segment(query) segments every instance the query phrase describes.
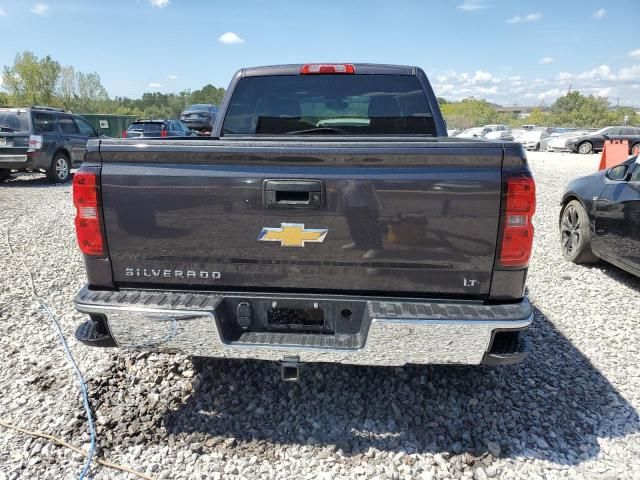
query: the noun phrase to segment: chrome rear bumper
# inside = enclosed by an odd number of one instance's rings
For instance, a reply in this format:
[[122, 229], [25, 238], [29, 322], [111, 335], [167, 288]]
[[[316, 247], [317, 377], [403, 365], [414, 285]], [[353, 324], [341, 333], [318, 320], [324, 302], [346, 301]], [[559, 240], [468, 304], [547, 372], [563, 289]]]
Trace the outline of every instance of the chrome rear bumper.
[[487, 306], [477, 303], [399, 301], [387, 299], [362, 299], [366, 304], [361, 332], [355, 335], [317, 335], [306, 333], [246, 332], [233, 339], [225, 338], [221, 326], [225, 310], [221, 306], [225, 298], [233, 296], [264, 298], [269, 294], [160, 292], [131, 290], [115, 292], [90, 290], [84, 287], [75, 298], [76, 308], [97, 318], [105, 319], [112, 338], [119, 347], [177, 352], [198, 356], [282, 361], [285, 356], [297, 356], [300, 362], [326, 362], [350, 364], [399, 366], [407, 364], [451, 364], [514, 363], [525, 356], [523, 351], [502, 361], [495, 355], [490, 359], [497, 332], [518, 332], [527, 328], [532, 320], [532, 310], [527, 298], [517, 304]]

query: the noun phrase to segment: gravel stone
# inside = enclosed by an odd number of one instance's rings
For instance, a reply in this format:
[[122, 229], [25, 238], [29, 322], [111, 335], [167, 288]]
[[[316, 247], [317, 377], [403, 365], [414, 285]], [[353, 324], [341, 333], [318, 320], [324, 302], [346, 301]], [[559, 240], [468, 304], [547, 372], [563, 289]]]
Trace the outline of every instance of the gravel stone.
[[[306, 366], [299, 384], [282, 383], [277, 366], [268, 362], [189, 358], [181, 355], [88, 348], [76, 342], [72, 333], [85, 316], [73, 310], [72, 298], [85, 281], [84, 265], [75, 242], [70, 184], [51, 186], [41, 175], [20, 174], [0, 186], [0, 418], [16, 425], [53, 434], [83, 448], [89, 440], [78, 386], [52, 326], [29, 294], [27, 274], [18, 259], [28, 263], [38, 289], [60, 321], [71, 348], [87, 380], [98, 433], [99, 455], [112, 462], [124, 464], [160, 479], [227, 478], [240, 479], [347, 478], [432, 480], [438, 478], [633, 479], [640, 470], [640, 369], [637, 355], [640, 350], [640, 280], [606, 263], [580, 267], [563, 261], [558, 244], [557, 223], [562, 192], [570, 179], [596, 171], [599, 155], [528, 153], [537, 184], [536, 236], [527, 290], [536, 312], [530, 335], [533, 351], [523, 364], [500, 368], [464, 366], [409, 366], [402, 368], [375, 368], [318, 364]], [[0, 427], [0, 479], [35, 478], [50, 479], [78, 477], [84, 458], [56, 445]], [[126, 474], [94, 465], [91, 474], [97, 480], [130, 478]], [[8, 227], [15, 256], [11, 256], [5, 240]]]

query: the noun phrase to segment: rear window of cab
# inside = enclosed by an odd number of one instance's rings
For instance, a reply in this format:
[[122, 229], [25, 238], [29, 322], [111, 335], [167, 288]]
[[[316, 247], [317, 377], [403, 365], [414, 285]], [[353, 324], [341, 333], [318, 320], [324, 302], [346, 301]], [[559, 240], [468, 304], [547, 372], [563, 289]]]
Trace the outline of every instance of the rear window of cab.
[[236, 86], [224, 120], [222, 134], [260, 135], [315, 134], [320, 133], [352, 135], [404, 135], [409, 134], [436, 135], [436, 128], [421, 83], [417, 77], [406, 75], [379, 74], [375, 75], [279, 75], [241, 78]]

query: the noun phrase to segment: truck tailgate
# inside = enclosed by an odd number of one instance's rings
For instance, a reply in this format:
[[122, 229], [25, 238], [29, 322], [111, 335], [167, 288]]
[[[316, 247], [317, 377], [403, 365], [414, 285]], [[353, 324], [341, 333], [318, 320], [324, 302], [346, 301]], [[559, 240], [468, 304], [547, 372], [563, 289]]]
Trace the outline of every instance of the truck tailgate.
[[397, 141], [343, 142], [306, 140], [302, 142], [228, 141], [147, 141], [139, 145], [124, 141], [103, 142], [100, 148], [102, 204], [107, 245], [116, 284], [152, 287], [159, 284], [223, 290], [306, 291], [420, 296], [439, 295], [483, 297], [489, 293], [499, 226], [503, 148], [498, 144], [478, 142]]

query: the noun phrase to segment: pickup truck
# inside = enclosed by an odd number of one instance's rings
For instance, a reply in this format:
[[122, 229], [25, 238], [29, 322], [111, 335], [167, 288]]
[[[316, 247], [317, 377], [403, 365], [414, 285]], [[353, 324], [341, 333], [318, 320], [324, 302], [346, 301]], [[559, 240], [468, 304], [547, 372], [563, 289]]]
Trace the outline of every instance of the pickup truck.
[[525, 358], [528, 348], [525, 332], [532, 320], [532, 308], [524, 293], [533, 236], [532, 218], [535, 208], [535, 186], [520, 143], [448, 138], [437, 101], [424, 72], [417, 67], [366, 64], [305, 64], [242, 69], [233, 77], [210, 138], [102, 139], [90, 142], [83, 165], [74, 178], [77, 238], [85, 260], [88, 282], [75, 299], [76, 308], [90, 316], [77, 330], [76, 339], [90, 345], [177, 352], [198, 356], [280, 361], [283, 380], [297, 380], [301, 362], [331, 362], [366, 365], [445, 364], [512, 364]]

